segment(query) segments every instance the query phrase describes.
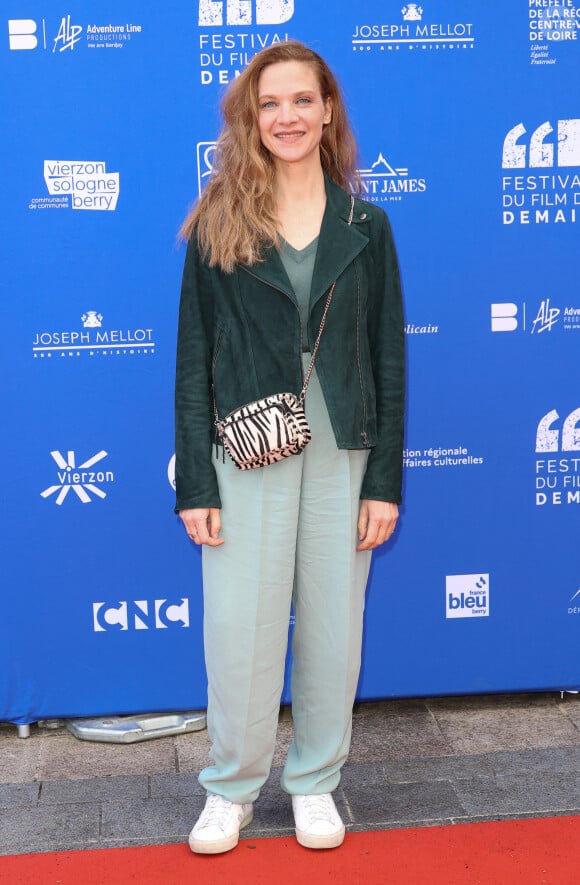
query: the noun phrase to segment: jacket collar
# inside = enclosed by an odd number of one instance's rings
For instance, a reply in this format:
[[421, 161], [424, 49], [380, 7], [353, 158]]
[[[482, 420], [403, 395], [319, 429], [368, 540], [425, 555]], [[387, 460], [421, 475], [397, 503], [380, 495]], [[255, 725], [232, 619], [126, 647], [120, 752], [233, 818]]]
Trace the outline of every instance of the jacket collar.
[[[312, 281], [310, 300], [310, 308], [327, 292], [334, 281], [364, 248], [368, 243], [368, 237], [356, 224], [348, 225], [351, 204], [350, 195], [325, 175], [325, 182], [327, 202], [322, 222]], [[265, 252], [264, 261], [243, 269], [286, 294], [295, 301], [295, 296], [278, 252], [274, 247]]]
[[325, 175], [327, 202], [322, 222], [319, 242], [313, 275], [310, 299], [310, 308], [328, 291], [332, 284], [369, 242], [368, 236], [355, 224], [348, 224], [351, 208], [351, 196]]

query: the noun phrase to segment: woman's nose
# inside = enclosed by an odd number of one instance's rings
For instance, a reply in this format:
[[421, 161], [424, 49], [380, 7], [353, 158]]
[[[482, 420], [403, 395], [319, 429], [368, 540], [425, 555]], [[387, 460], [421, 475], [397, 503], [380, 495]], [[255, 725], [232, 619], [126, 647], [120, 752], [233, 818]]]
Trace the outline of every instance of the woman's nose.
[[284, 123], [296, 121], [298, 115], [296, 108], [293, 102], [289, 101], [287, 102], [281, 102], [278, 109], [278, 122], [282, 122]]

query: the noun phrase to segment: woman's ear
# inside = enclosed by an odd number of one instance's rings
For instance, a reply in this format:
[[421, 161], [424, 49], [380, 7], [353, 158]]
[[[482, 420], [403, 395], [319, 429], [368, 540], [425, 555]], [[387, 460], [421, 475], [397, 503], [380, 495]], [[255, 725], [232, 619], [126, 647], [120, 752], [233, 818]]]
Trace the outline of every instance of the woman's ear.
[[323, 125], [327, 125], [331, 122], [332, 116], [332, 100], [329, 96], [325, 101], [325, 113], [323, 121]]

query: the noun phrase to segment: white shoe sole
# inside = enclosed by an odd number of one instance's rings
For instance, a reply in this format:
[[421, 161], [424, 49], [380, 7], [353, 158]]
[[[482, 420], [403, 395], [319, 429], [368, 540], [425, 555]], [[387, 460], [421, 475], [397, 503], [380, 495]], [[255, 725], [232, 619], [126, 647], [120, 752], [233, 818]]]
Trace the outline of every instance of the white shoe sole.
[[343, 826], [338, 832], [327, 835], [320, 835], [312, 834], [296, 829], [296, 836], [298, 843], [305, 847], [313, 849], [328, 849], [340, 846], [344, 840], [345, 836], [345, 827]]
[[[229, 851], [237, 846], [239, 839], [239, 831], [229, 837], [216, 840], [208, 840], [198, 839], [191, 833], [188, 840], [191, 851], [195, 853], [206, 854], [217, 854]], [[242, 819], [239, 830], [241, 830], [251, 822], [253, 818], [253, 808]]]

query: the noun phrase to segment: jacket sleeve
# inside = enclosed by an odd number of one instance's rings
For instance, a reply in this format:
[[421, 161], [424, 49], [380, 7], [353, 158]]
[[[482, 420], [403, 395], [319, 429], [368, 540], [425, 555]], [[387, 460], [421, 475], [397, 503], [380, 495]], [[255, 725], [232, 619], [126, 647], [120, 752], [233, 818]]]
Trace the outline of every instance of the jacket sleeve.
[[199, 254], [194, 233], [188, 245], [183, 275], [179, 312], [175, 392], [175, 445], [176, 461], [175, 468], [176, 502], [175, 511], [191, 508], [221, 507], [216, 472], [212, 462], [212, 444], [214, 429], [213, 406], [211, 386], [213, 330], [213, 302], [209, 270]]
[[390, 225], [386, 214], [381, 211], [378, 239], [373, 244], [375, 256], [376, 284], [373, 291], [369, 293], [368, 332], [372, 367], [376, 393], [377, 427], [377, 444], [371, 449], [360, 495], [361, 499], [381, 500], [396, 503], [401, 503], [402, 483], [405, 383], [405, 346], [402, 295], [398, 261]]

